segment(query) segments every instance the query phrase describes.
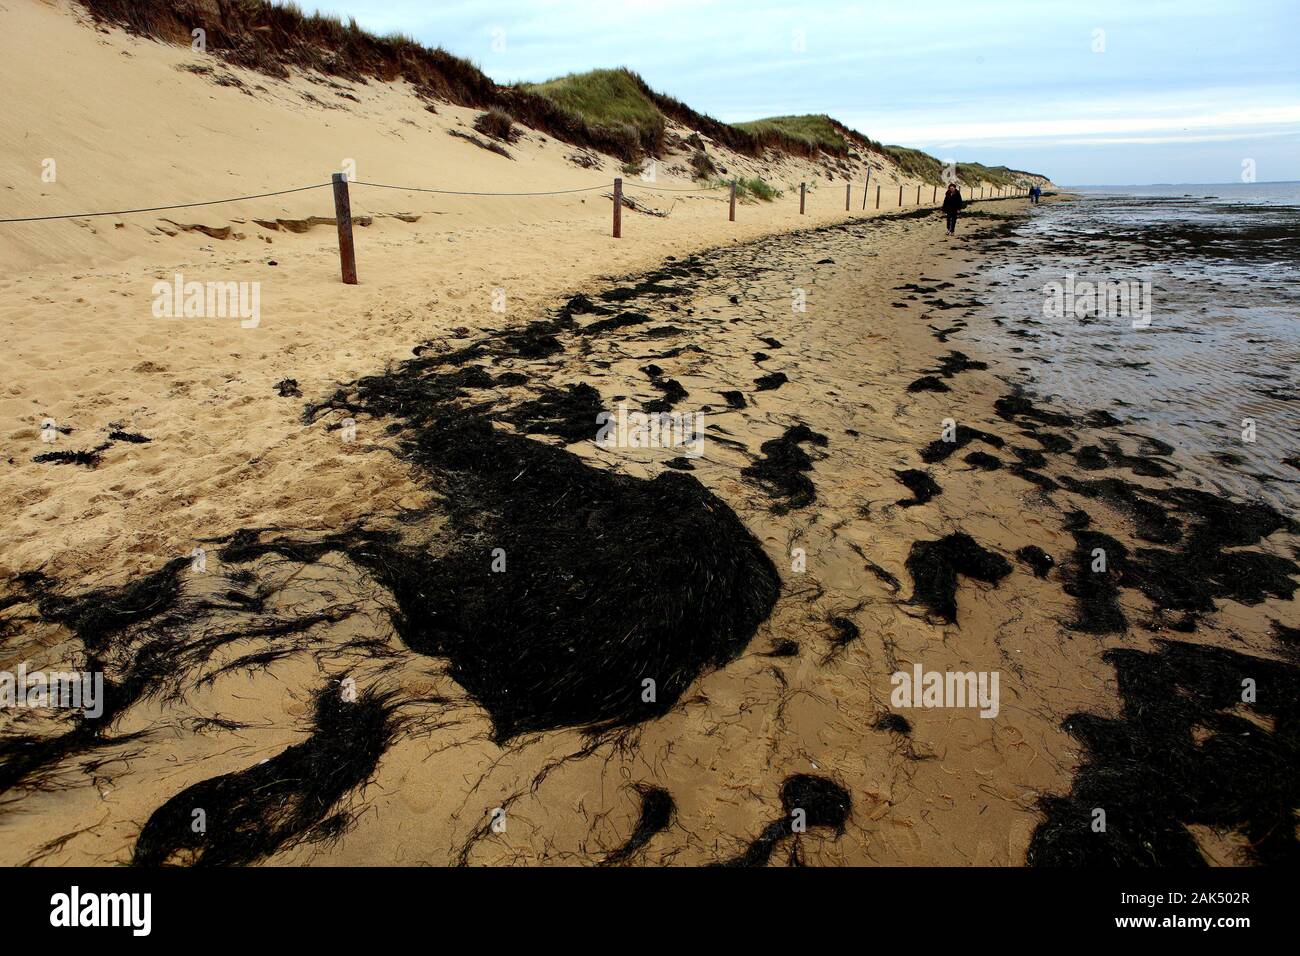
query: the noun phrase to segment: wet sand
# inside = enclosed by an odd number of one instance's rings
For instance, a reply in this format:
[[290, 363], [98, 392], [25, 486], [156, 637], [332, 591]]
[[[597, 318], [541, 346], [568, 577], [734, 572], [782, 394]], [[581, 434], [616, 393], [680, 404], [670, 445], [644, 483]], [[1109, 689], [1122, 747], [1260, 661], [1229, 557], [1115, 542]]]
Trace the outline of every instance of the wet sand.
[[[1177, 498], [1177, 455], [1099, 409], [1050, 407], [1015, 392], [1017, 356], [992, 348], [979, 286], [1022, 203], [985, 203], [950, 240], [932, 213], [831, 226], [686, 257], [553, 303], [527, 326], [442, 338], [370, 384], [305, 393], [304, 433], [333, 437], [352, 416], [367, 447], [389, 450], [423, 495], [398, 509], [378, 498], [362, 521], [255, 529], [211, 543], [204, 575], [159, 561], [153, 577], [96, 597], [135, 616], [106, 624], [52, 598], [86, 591], [75, 577], [17, 581], [6, 614], [22, 625], [5, 650], [64, 665], [95, 655], [124, 693], [108, 739], [72, 739], [11, 784], [1, 821], [5, 863], [225, 862], [356, 864], [1013, 864], [1125, 860], [1143, 845], [1161, 863], [1189, 849], [1224, 864], [1283, 858], [1296, 841], [1275, 824], [1295, 794], [1255, 785], [1287, 766], [1295, 736], [1295, 673], [1283, 635], [1300, 625], [1292, 597], [1296, 529], [1258, 509], [1228, 537], [1214, 502]], [[684, 555], [645, 558], [677, 573], [688, 557], [709, 570], [727, 563], [734, 593], [761, 594], [769, 561], [780, 591], [757, 600], [762, 622], [726, 621], [697, 661], [646, 643], [647, 659], [681, 668], [685, 689], [638, 712], [621, 685], [594, 722], [555, 713], [543, 695], [515, 706], [534, 720], [506, 722], [477, 670], [477, 696], [466, 690], [468, 663], [412, 624], [403, 555], [447, 577], [449, 558], [494, 545], [490, 526], [465, 525], [458, 495], [485, 495], [506, 482], [460, 454], [452, 412], [563, 450], [536, 461], [573, 472], [573, 485], [602, 495], [570, 548], [619, 558], [647, 488], [672, 472], [666, 506], [734, 514], [742, 525], [663, 522]], [[617, 608], [658, 594], [687, 621], [731, 604], [712, 579], [629, 577], [617, 563], [575, 562], [591, 579], [510, 598], [536, 609], [538, 634], [561, 633], [554, 609], [604, 601]], [[591, 403], [703, 412], [707, 432], [700, 458], [672, 448], [599, 448]], [[927, 671], [998, 672], [1000, 712], [986, 720], [973, 708], [899, 708], [891, 702], [891, 675], [919, 664]], [[1203, 579], [1224, 592], [1210, 609], [1151, 591], [1152, 554], [1190, 546], [1184, 566], [1247, 550], [1266, 557], [1237, 577], [1215, 564]], [[1155, 727], [1138, 688], [1116, 681], [1120, 669], [1191, 701]], [[521, 502], [563, 526], [585, 503], [544, 495]], [[1244, 667], [1262, 685], [1259, 706], [1233, 706], [1223, 695]], [[184, 835], [191, 810], [204, 805], [226, 823], [199, 843]], [[1129, 792], [1105, 789], [1116, 774], [1140, 784], [1143, 765], [1161, 773], [1136, 809]], [[592, 633], [574, 640], [574, 674], [594, 665], [583, 657], [623, 635]], [[1098, 792], [1113, 812], [1113, 836], [1086, 843]], [[1179, 764], [1149, 754], [1129, 767], [1115, 740], [1160, 744]], [[464, 576], [462, 603], [489, 614], [488, 585]], [[1221, 787], [1219, 803], [1178, 801], [1201, 776]], [[263, 775], [278, 781], [275, 813], [247, 798]], [[20, 719], [8, 731], [51, 740], [51, 723]], [[328, 704], [351, 680], [360, 697], [341, 716]], [[529, 578], [510, 549], [499, 588]], [[1113, 564], [1098, 576], [1086, 566], [1100, 541]], [[327, 787], [310, 776], [321, 762], [337, 771]], [[747, 533], [766, 556], [739, 560]], [[515, 688], [517, 657], [496, 659]], [[614, 491], [591, 473], [627, 477]], [[806, 833], [792, 827], [792, 810], [805, 810]]]
[[[1021, 356], [1017, 367], [1040, 393], [1057, 397], [1068, 406], [1114, 403], [1124, 419], [1178, 449], [1186, 478], [1202, 487], [1246, 498], [1261, 497], [1282, 509], [1293, 508], [1300, 479], [1300, 421], [1293, 411], [1298, 392], [1294, 370], [1300, 358], [1292, 328], [1300, 300], [1300, 214], [1293, 191], [1277, 204], [1266, 203], [1270, 187], [1238, 186], [1188, 196], [1082, 195], [1072, 202], [1047, 204], [1009, 233], [997, 266], [986, 276], [983, 295], [999, 318], [993, 332], [999, 350]], [[1075, 282], [1146, 282], [1145, 318], [1076, 300], [1077, 309], [1058, 317], [1046, 313], [1044, 289], [1054, 282], [1059, 289], [1071, 276]], [[1255, 424], [1247, 441], [1242, 425]]]

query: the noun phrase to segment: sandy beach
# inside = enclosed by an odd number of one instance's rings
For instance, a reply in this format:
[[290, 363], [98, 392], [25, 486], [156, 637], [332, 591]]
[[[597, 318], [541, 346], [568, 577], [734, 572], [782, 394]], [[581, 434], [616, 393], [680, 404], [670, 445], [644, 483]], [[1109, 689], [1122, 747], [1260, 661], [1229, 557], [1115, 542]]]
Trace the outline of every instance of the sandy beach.
[[[406, 83], [328, 84], [304, 72], [284, 81], [87, 21], [73, 4], [9, 0], [1, 68], [28, 138], [0, 154], [7, 189], [0, 218], [244, 195], [321, 182], [352, 159], [360, 181], [559, 196], [448, 196], [352, 185], [360, 284], [341, 284], [327, 189], [200, 209], [0, 226], [5, 535], [0, 542], [0, 668], [103, 671], [109, 720], [95, 725], [46, 709], [6, 711], [0, 721], [0, 865], [930, 865], [1259, 864], [1295, 859], [1296, 587], [1300, 541], [1281, 482], [1270, 499], [1246, 500], [1118, 403], [1074, 405], [1040, 394], [997, 306], [995, 285], [1034, 261], [1016, 234], [1032, 215], [1069, 208], [1070, 194], [976, 202], [947, 237], [932, 187], [867, 154], [836, 166], [792, 157], [766, 162], [708, 145], [727, 175], [763, 176], [784, 191], [774, 202], [744, 201], [730, 223], [725, 191], [693, 190], [687, 148], [660, 161], [654, 182], [530, 129], [500, 157], [461, 138], [480, 111], [422, 99]], [[185, 279], [259, 284], [259, 319], [158, 317], [155, 285]], [[899, 702], [897, 674], [995, 674], [995, 699], [953, 707]], [[600, 429], [622, 410], [698, 423], [690, 441], [602, 441]], [[56, 124], [41, 116], [37, 61], [57, 55], [69, 102]], [[635, 202], [614, 241], [603, 182], [619, 175]], [[68, 154], [72, 135], [99, 144], [41, 185], [41, 158]], [[1089, 841], [1095, 806], [1109, 808], [1112, 831]], [[1260, 689], [1250, 707], [1238, 695], [1244, 678]], [[800, 216], [797, 183], [814, 185]]]

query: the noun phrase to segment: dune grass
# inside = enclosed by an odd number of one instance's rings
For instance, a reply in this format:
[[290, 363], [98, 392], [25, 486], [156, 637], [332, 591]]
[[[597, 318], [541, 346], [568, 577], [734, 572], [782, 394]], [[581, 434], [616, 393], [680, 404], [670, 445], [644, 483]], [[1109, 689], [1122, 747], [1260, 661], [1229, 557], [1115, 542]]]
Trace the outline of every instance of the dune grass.
[[1003, 166], [989, 167], [979, 163], [958, 163], [958, 176], [961, 181], [967, 183], [976, 183], [983, 182], [998, 187], [1002, 187], [1022, 184], [1027, 181], [1027, 174]]
[[[942, 185], [946, 182], [944, 175], [946, 164], [931, 155], [915, 149], [893, 145], [884, 147], [886, 152], [904, 174], [931, 184]], [[955, 163], [955, 174], [959, 184], [968, 186], [983, 184], [1000, 187], [1024, 184], [1030, 175], [1004, 166], [989, 167], [979, 163]]]
[[944, 164], [934, 156], [915, 149], [894, 145], [886, 145], [884, 151], [904, 175], [930, 184], [939, 185], [944, 184], [943, 172]]
[[827, 115], [800, 115], [775, 117], [735, 124], [739, 128], [758, 136], [776, 133], [792, 138], [829, 153], [842, 154], [849, 148], [849, 141], [841, 131], [843, 127]]
[[[770, 202], [782, 195], [782, 191], [773, 186], [760, 177], [738, 177], [736, 180], [738, 201], [745, 202], [763, 201]], [[717, 178], [711, 181], [710, 185], [722, 189], [729, 189], [732, 179]]]
[[642, 131], [662, 130], [664, 117], [654, 103], [644, 94], [628, 71], [619, 69], [599, 69], [582, 73], [565, 75], [542, 83], [521, 84], [521, 88], [546, 97], [559, 106], [593, 124], [609, 127], [627, 125]]

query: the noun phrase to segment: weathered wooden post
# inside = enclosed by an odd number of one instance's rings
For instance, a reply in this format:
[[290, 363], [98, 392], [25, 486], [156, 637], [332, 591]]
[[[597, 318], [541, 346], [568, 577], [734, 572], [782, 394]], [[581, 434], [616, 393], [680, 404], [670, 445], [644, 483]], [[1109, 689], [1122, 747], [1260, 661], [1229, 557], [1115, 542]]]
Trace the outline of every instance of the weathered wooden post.
[[730, 187], [730, 197], [729, 220], [734, 223], [736, 216], [737, 182], [734, 178]]
[[623, 181], [621, 177], [614, 180], [613, 203], [613, 238], [621, 238], [621, 228], [623, 197], [622, 193]]
[[850, 211], [851, 187], [851, 183], [846, 183], [846, 205], [845, 207], [846, 211]]
[[869, 193], [870, 174], [871, 170], [869, 166], [867, 173], [866, 179], [864, 183], [864, 188], [862, 209], [866, 211]]
[[801, 182], [800, 187], [800, 215], [805, 215], [806, 184]]
[[899, 191], [898, 206], [901, 208], [903, 205], [903, 193], [904, 187], [901, 183], [899, 186]]
[[879, 209], [881, 204], [881, 187], [878, 183], [877, 189], [876, 202], [876, 208]]
[[343, 284], [358, 284], [356, 267], [348, 182], [345, 173], [334, 173], [332, 179], [342, 277]]
[[917, 191], [916, 204], [919, 206], [921, 202], [921, 195], [922, 187], [919, 183], [917, 187]]
[[934, 185], [932, 193], [932, 203], [935, 203], [937, 200], [937, 185]]

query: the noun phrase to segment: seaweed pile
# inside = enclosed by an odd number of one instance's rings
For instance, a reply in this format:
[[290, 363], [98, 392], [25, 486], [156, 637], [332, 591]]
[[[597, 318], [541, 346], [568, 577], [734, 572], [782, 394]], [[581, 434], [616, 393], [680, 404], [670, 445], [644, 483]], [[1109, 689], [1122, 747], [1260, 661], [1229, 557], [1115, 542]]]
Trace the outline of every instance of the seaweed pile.
[[927, 607], [931, 620], [951, 624], [957, 622], [956, 594], [958, 574], [995, 584], [1012, 572], [1011, 565], [1005, 558], [983, 548], [965, 533], [954, 533], [938, 540], [914, 542], [905, 565], [914, 582], [912, 602]]
[[[283, 616], [276, 602], [286, 582], [265, 579], [248, 570], [222, 575], [217, 593], [196, 595], [184, 580], [192, 559], [178, 558], [125, 584], [72, 595], [61, 593], [61, 584], [37, 571], [19, 576], [17, 599], [35, 607], [34, 619], [63, 626], [76, 635], [81, 647], [74, 669], [103, 676], [102, 712], [93, 718], [82, 710], [69, 711], [45, 733], [17, 733], [0, 737], [0, 793], [19, 787], [43, 787], [65, 760], [121, 747], [145, 736], [147, 731], [124, 734], [112, 732], [116, 719], [139, 701], [157, 699], [176, 703], [189, 691], [235, 670], [259, 670], [290, 654], [311, 649], [313, 630], [344, 621], [356, 611], [356, 605], [323, 601], [312, 607], [295, 606]], [[308, 564], [356, 539], [350, 535], [317, 543], [280, 547], [297, 561]], [[260, 647], [224, 664], [217, 661], [245, 642], [260, 642]], [[243, 555], [232, 549], [231, 560], [250, 560], [260, 552]], [[368, 656], [382, 655], [382, 649], [366, 644]]]
[[[394, 695], [368, 688], [354, 700], [347, 700], [337, 687], [325, 687], [316, 694], [312, 735], [307, 740], [245, 770], [204, 780], [176, 794], [151, 815], [136, 841], [132, 863], [141, 866], [176, 865], [217, 866], [250, 864], [289, 846], [334, 838], [346, 831], [352, 819], [347, 809], [335, 809], [345, 797], [368, 780], [398, 729]], [[196, 811], [202, 811], [203, 827], [195, 827]]]
[[[782, 815], [768, 824], [741, 854], [720, 864], [725, 867], [758, 867], [766, 865], [777, 845], [784, 839], [813, 827], [829, 828], [838, 836], [843, 834], [852, 806], [851, 796], [841, 785], [827, 778], [808, 774], [796, 774], [786, 779], [781, 788]], [[792, 854], [792, 862], [798, 859]]]
[[1004, 448], [1005, 440], [997, 435], [959, 423], [955, 428], [952, 440], [936, 439], [922, 449], [920, 456], [925, 463], [931, 464], [945, 460], [957, 451], [974, 441], [979, 441], [998, 449]]
[[670, 793], [663, 788], [648, 784], [643, 784], [636, 787], [641, 805], [637, 825], [625, 843], [602, 860], [601, 865], [620, 865], [627, 862], [655, 836], [670, 827], [675, 814], [675, 803]]
[[912, 492], [912, 499], [900, 499], [895, 503], [903, 507], [911, 507], [927, 503], [943, 491], [933, 478], [925, 472], [915, 469], [906, 469], [893, 472], [899, 482]]
[[[457, 350], [423, 346], [399, 366], [359, 380], [303, 411], [307, 424], [338, 415], [383, 419], [403, 455], [440, 497], [445, 526], [431, 535], [416, 513], [399, 532], [358, 527], [327, 535], [246, 527], [223, 541], [222, 564], [247, 567], [225, 574], [227, 586], [216, 595], [198, 596], [181, 578], [187, 558], [117, 588], [66, 597], [56, 582], [28, 574], [14, 600], [35, 604], [39, 620], [65, 626], [82, 640], [88, 669], [106, 672], [108, 705], [98, 722], [78, 715], [58, 735], [8, 735], [0, 745], [4, 788], [40, 776], [66, 757], [126, 741], [109, 733], [116, 717], [138, 700], [159, 696], [174, 700], [229, 673], [262, 670], [308, 647], [317, 627], [338, 623], [358, 608], [338, 603], [284, 613], [270, 606], [281, 584], [266, 583], [272, 567], [284, 578], [330, 557], [388, 592], [393, 631], [411, 651], [448, 659], [450, 674], [487, 713], [499, 742], [530, 732], [577, 726], [596, 731], [642, 722], [669, 711], [700, 672], [729, 662], [741, 652], [778, 598], [781, 580], [762, 548], [730, 509], [691, 476], [671, 470], [646, 481], [592, 467], [562, 448], [524, 435], [551, 434], [567, 444], [595, 436], [602, 403], [591, 385], [539, 389], [531, 400], [503, 401], [500, 389], [528, 381], [511, 363], [548, 357], [565, 348], [560, 337], [580, 333], [574, 315], [608, 315], [613, 311], [578, 295], [548, 319], [490, 333]], [[267, 765], [199, 784], [178, 803], [160, 808], [136, 851], [139, 861], [247, 862], [334, 825], [325, 810], [367, 779], [399, 725], [390, 720], [394, 701], [370, 689], [363, 708], [340, 712], [319, 698], [315, 735]], [[234, 792], [264, 776], [283, 817], [259, 834], [196, 847], [186, 841], [182, 804], [205, 799], [207, 812], [237, 831], [264, 810]], [[602, 296], [609, 302], [677, 293], [666, 281], [700, 269], [687, 262]], [[350, 772], [313, 790], [295, 781], [330, 753]], [[364, 752], [342, 754], [336, 731], [373, 742]], [[385, 642], [370, 636], [367, 650], [382, 658]], [[363, 720], [364, 735], [348, 730], [350, 720]]]
[[1300, 753], [1300, 667], [1220, 648], [1160, 640], [1152, 652], [1114, 648], [1102, 657], [1115, 667], [1124, 708], [1118, 720], [1085, 713], [1071, 715], [1062, 725], [1085, 746], [1085, 758], [1068, 796], [1048, 796], [1040, 802], [1046, 818], [1033, 835], [1026, 861], [1039, 866], [1202, 866], [1206, 862], [1189, 825], [1240, 834], [1243, 862], [1293, 865], [1300, 861], [1300, 843], [1296, 836], [1295, 808], [1300, 804], [1300, 778], [1294, 773]]
[[[1130, 550], [1108, 535], [1081, 527], [1070, 529], [1077, 542], [1072, 573], [1065, 591], [1078, 599], [1077, 629], [1099, 634], [1122, 632], [1127, 624], [1117, 601], [1120, 587], [1137, 589], [1151, 601], [1157, 614], [1183, 612], [1183, 629], [1192, 629], [1196, 615], [1213, 611], [1219, 598], [1254, 606], [1269, 597], [1290, 600], [1299, 586], [1300, 565], [1288, 557], [1255, 550], [1242, 550], [1281, 530], [1294, 530], [1294, 523], [1264, 502], [1240, 503], [1200, 490], [1183, 488], [1150, 489], [1114, 478], [1092, 483], [1063, 480], [1072, 491], [1109, 501], [1135, 518], [1137, 536], [1147, 541], [1178, 544], [1177, 548], [1140, 547]], [[1092, 570], [1098, 551], [1104, 553], [1105, 571]]]
[[816, 500], [816, 488], [807, 474], [812, 470], [813, 459], [800, 445], [807, 444], [825, 448], [828, 438], [801, 423], [788, 428], [780, 437], [766, 441], [760, 446], [764, 457], [742, 469], [742, 476], [765, 490], [775, 501], [771, 508], [774, 514], [781, 514], [810, 505]]
[[[508, 421], [572, 441], [594, 433], [600, 396], [584, 384], [505, 410], [470, 394], [493, 379], [479, 366], [445, 369], [467, 355], [421, 355], [381, 375], [365, 378], [305, 413], [310, 422], [327, 410], [397, 419], [402, 451], [442, 496], [455, 538], [436, 555], [419, 545], [372, 541], [347, 552], [395, 598], [394, 626], [408, 648], [451, 660], [451, 674], [490, 714], [497, 739], [566, 726], [623, 727], [667, 712], [702, 670], [723, 665], [740, 653], [776, 601], [781, 584], [772, 563], [732, 511], [691, 476], [669, 471], [647, 481], [593, 468], [566, 451], [501, 430], [493, 421]], [[474, 357], [519, 355], [509, 333], [490, 336], [472, 348]], [[572, 326], [572, 301], [553, 322], [534, 323], [537, 334], [550, 338]], [[675, 290], [647, 279], [628, 293], [667, 295]], [[494, 568], [493, 553], [503, 557], [505, 570]], [[600, 310], [583, 299], [582, 311]]]
[[[1076, 541], [1064, 588], [1078, 604], [1073, 629], [1096, 634], [1121, 633], [1128, 625], [1118, 600], [1121, 588], [1137, 589], [1151, 601], [1158, 616], [1174, 611], [1184, 615], [1178, 628], [1192, 631], [1196, 615], [1213, 611], [1218, 598], [1253, 606], [1270, 597], [1290, 600], [1299, 586], [1293, 578], [1300, 574], [1300, 564], [1284, 556], [1248, 549], [1279, 531], [1295, 532], [1297, 524], [1265, 501], [1240, 502], [1199, 489], [1180, 487], [1149, 487], [1114, 475], [1084, 480], [1065, 473], [1055, 480], [1028, 469], [1047, 465], [1043, 453], [1016, 448], [1021, 463], [1012, 472], [1049, 490], [1061, 487], [1084, 498], [1102, 502], [1129, 518], [1138, 540], [1166, 547], [1126, 547], [1112, 536], [1088, 527], [1092, 520], [1081, 511], [1072, 512], [1065, 525]], [[1005, 421], [1017, 424], [1050, 454], [1069, 454], [1079, 469], [1092, 470], [1121, 468], [1148, 478], [1169, 478], [1177, 469], [1161, 457], [1174, 450], [1164, 442], [1145, 437], [1141, 440], [1151, 454], [1130, 454], [1111, 438], [1072, 452], [1074, 441], [1040, 427], [1070, 425], [1068, 416], [1040, 408], [1018, 389], [996, 402], [996, 412]], [[1098, 429], [1112, 427], [1117, 421], [1106, 412], [1093, 411], [1084, 420]], [[954, 445], [934, 442], [931, 457]]]
[[[703, 669], [723, 665], [740, 653], [776, 601], [780, 582], [772, 563], [735, 515], [690, 475], [669, 471], [647, 481], [599, 470], [556, 448], [495, 430], [486, 419], [452, 416], [440, 426], [419, 431], [410, 450], [443, 491], [457, 537], [447, 552], [435, 555], [409, 545], [378, 543], [351, 549], [348, 554], [390, 591], [398, 605], [393, 624], [406, 645], [417, 652], [449, 658], [452, 676], [490, 713], [498, 741], [526, 732], [578, 725], [622, 726], [665, 713]], [[507, 572], [493, 571], [493, 550], [505, 556]]]

